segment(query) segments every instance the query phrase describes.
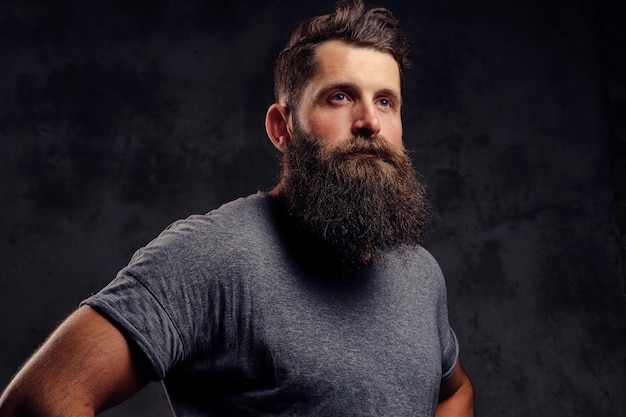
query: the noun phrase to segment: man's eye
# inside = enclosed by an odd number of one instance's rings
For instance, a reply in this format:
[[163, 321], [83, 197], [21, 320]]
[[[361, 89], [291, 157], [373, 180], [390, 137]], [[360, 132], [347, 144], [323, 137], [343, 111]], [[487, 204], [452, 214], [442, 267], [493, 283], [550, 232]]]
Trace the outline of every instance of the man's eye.
[[381, 98], [383, 99], [379, 99], [379, 104], [384, 107], [390, 107], [391, 105], [391, 101], [389, 99]]
[[345, 101], [347, 98], [345, 94], [341, 93], [337, 93], [333, 95], [332, 94], [331, 99], [333, 101]]

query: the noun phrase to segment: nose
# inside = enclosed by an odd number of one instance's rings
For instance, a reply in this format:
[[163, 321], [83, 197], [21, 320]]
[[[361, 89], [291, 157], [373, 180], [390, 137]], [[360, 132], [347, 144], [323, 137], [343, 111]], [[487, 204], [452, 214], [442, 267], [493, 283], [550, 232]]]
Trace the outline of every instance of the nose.
[[380, 123], [376, 109], [374, 104], [361, 103], [361, 104], [354, 107], [354, 119], [352, 127], [352, 135], [359, 135], [365, 137], [369, 137], [378, 134], [380, 131]]

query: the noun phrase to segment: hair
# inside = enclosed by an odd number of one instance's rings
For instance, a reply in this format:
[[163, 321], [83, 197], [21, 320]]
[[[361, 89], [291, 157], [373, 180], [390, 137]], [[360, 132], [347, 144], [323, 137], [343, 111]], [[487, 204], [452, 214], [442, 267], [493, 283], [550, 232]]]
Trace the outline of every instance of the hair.
[[399, 28], [398, 21], [387, 8], [368, 8], [364, 5], [363, 0], [340, 0], [333, 13], [314, 17], [302, 23], [293, 33], [287, 45], [278, 56], [274, 73], [274, 91], [276, 103], [286, 104], [288, 108], [296, 109], [305, 84], [313, 75], [316, 62], [316, 49], [319, 44], [331, 40], [339, 40], [354, 46], [371, 48], [391, 54], [398, 63], [401, 77], [408, 66], [408, 55], [409, 49], [408, 42]]

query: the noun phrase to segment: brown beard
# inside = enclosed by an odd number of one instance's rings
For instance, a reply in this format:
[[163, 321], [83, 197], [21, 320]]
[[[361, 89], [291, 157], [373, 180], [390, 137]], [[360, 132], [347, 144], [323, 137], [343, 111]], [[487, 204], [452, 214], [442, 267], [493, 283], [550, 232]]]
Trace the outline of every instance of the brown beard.
[[[343, 275], [357, 272], [370, 263], [375, 253], [381, 250], [396, 249], [406, 245], [419, 244], [424, 234], [430, 211], [426, 196], [426, 188], [418, 179], [406, 151], [392, 147], [384, 137], [355, 137], [344, 141], [331, 143], [316, 139], [296, 128], [282, 160], [282, 190], [280, 196], [285, 202], [288, 214], [293, 219], [304, 239], [313, 239], [310, 245], [325, 255], [317, 261], [329, 262], [328, 253], [332, 263], [338, 263]], [[325, 247], [321, 252], [318, 243]]]

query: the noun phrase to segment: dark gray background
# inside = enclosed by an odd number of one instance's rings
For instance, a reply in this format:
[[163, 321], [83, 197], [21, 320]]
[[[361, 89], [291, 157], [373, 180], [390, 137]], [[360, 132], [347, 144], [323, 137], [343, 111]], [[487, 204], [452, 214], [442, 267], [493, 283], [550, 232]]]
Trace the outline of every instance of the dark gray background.
[[[451, 319], [461, 341], [464, 364], [475, 382], [478, 416], [626, 416], [626, 348], [624, 288], [612, 177], [606, 85], [605, 24], [617, 2], [573, 1], [451, 1], [376, 1], [391, 8], [400, 19], [413, 44], [412, 67], [405, 84], [405, 142], [428, 185], [438, 216], [425, 246], [439, 259], [448, 282]], [[332, 0], [299, 4], [269, 0], [93, 1], [4, 1], [0, 6], [0, 380], [2, 387], [44, 337], [83, 299], [107, 283], [138, 249], [176, 218], [207, 211], [232, 198], [270, 188], [276, 177], [276, 154], [263, 129], [265, 110], [272, 103], [271, 70], [276, 55], [300, 19], [332, 9]], [[169, 416], [160, 387], [155, 384], [107, 416]]]

